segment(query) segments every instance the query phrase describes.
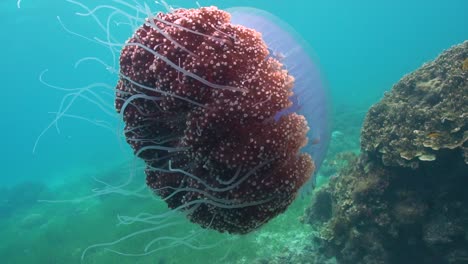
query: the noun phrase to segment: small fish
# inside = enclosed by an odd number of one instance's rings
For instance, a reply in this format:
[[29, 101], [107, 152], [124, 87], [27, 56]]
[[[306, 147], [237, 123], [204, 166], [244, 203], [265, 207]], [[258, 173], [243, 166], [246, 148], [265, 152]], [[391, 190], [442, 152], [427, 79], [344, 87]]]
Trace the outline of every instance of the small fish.
[[463, 61], [462, 70], [466, 70], [464, 71], [468, 70], [468, 58], [467, 58]]
[[440, 133], [436, 132], [432, 132], [430, 133], [426, 136], [432, 139], [436, 139], [440, 137], [441, 135]]

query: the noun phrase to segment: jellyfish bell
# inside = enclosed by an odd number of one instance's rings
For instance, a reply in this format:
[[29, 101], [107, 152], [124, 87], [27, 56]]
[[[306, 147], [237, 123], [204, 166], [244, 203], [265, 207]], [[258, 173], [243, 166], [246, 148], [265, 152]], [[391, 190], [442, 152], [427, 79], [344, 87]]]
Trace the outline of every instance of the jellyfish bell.
[[[231, 24], [239, 24], [254, 29], [262, 34], [262, 38], [269, 48], [271, 54], [279, 60], [284, 66], [284, 67], [294, 78], [293, 94], [291, 98], [293, 104], [290, 108], [284, 109], [277, 113], [276, 118], [288, 113], [297, 112], [305, 116], [310, 127], [307, 136], [309, 141], [304, 150], [312, 155], [316, 168], [315, 173], [317, 173], [326, 154], [331, 135], [330, 128], [331, 124], [330, 119], [331, 104], [329, 100], [326, 83], [322, 75], [318, 66], [318, 60], [309, 44], [290, 26], [279, 18], [268, 12], [260, 9], [249, 7], [233, 7], [225, 10], [231, 14]], [[308, 187], [309, 189], [313, 184], [314, 180], [312, 177]]]
[[212, 6], [195, 9], [175, 9], [170, 12], [149, 16], [126, 43], [120, 55], [120, 78], [116, 87], [116, 109], [122, 116], [125, 123], [125, 135], [136, 156], [144, 160], [146, 164], [147, 185], [175, 211], [189, 211], [187, 218], [203, 227], [223, 232], [242, 234], [251, 232], [286, 210], [297, 195], [300, 188], [306, 184], [323, 159], [328, 143], [328, 104], [323, 83], [317, 68], [308, 54], [289, 29], [283, 28], [266, 12], [251, 8], [235, 8], [229, 13]]

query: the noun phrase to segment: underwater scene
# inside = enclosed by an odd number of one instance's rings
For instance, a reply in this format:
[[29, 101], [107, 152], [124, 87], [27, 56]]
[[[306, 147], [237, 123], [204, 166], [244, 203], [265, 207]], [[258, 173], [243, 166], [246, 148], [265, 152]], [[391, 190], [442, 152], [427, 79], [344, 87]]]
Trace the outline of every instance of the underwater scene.
[[2, 33], [0, 66], [3, 85], [0, 173], [0, 263], [89, 264], [102, 263], [167, 264], [468, 264], [468, 0], [425, 1], [263, 0], [0, 0], [0, 28]]

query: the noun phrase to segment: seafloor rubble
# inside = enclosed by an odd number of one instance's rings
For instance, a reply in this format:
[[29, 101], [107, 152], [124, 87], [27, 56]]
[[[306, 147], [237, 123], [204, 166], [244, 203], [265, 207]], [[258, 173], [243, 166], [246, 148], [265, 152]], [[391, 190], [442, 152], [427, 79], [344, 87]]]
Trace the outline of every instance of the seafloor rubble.
[[314, 258], [321, 259], [310, 263], [325, 263], [322, 259], [335, 258], [339, 264], [392, 264], [416, 263], [455, 264], [468, 263], [468, 111], [468, 41], [446, 50], [436, 59], [401, 79], [383, 99], [371, 108], [366, 117], [361, 136], [361, 155], [315, 193], [312, 203], [303, 220], [316, 228]]

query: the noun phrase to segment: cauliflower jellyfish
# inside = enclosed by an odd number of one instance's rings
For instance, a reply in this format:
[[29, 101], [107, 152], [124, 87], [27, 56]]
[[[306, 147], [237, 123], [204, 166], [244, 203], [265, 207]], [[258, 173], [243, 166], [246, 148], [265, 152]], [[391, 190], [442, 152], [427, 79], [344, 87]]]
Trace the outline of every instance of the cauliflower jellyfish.
[[[82, 258], [91, 250], [102, 248], [120, 255], [135, 256], [148, 255], [163, 249], [182, 245], [195, 249], [210, 248], [219, 244], [199, 245], [194, 241], [210, 228], [221, 233], [246, 234], [258, 229], [276, 216], [284, 212], [297, 196], [301, 187], [313, 182], [313, 177], [325, 155], [329, 139], [328, 104], [324, 83], [304, 41], [286, 24], [267, 12], [252, 8], [233, 8], [221, 10], [214, 6], [189, 9], [175, 9], [164, 2], [160, 3], [168, 11], [155, 14], [148, 5], [114, 0], [115, 5], [102, 5], [91, 8], [73, 0], [67, 0], [85, 10], [77, 15], [92, 18], [103, 31], [105, 38], [89, 38], [62, 25], [68, 32], [109, 48], [112, 55], [113, 64], [93, 56], [85, 59], [95, 61], [116, 74], [115, 109], [124, 123], [123, 134], [135, 157], [143, 161], [147, 187], [170, 209], [161, 213], [146, 212], [133, 216], [118, 216], [119, 223], [127, 225], [138, 223], [150, 226], [128, 234], [111, 242], [94, 244], [84, 250]], [[171, 218], [180, 214], [203, 228], [195, 232], [179, 237], [160, 235], [160, 230], [175, 225]], [[141, 252], [132, 253], [111, 248], [129, 239], [154, 233], [154, 238], [144, 243]], [[116, 186], [108, 185], [91, 196], [113, 193], [136, 194], [125, 190], [125, 185]], [[130, 26], [132, 33], [125, 42], [119, 41], [114, 32], [116, 26]], [[99, 105], [101, 101], [93, 99], [94, 93], [84, 99]], [[66, 116], [62, 105], [57, 118]], [[119, 70], [114, 64], [119, 56]], [[94, 86], [89, 86], [85, 91], [90, 92]]]
[[[317, 172], [326, 155], [330, 138], [331, 125], [330, 120], [331, 102], [329, 101], [328, 92], [325, 81], [318, 67], [317, 61], [312, 50], [304, 39], [290, 26], [273, 15], [263, 10], [249, 7], [238, 7], [226, 9], [231, 15], [231, 22], [235, 24], [241, 24], [245, 26], [256, 30], [261, 33], [263, 39], [269, 48], [270, 55], [276, 57], [283, 64], [285, 69], [295, 78], [295, 83], [292, 89], [293, 93], [291, 99], [293, 106], [276, 114], [276, 118], [286, 113], [295, 111], [305, 116], [311, 128], [308, 132], [307, 136], [310, 142], [304, 147], [304, 151], [310, 153], [314, 161]], [[313, 187], [315, 179], [311, 179], [304, 188], [305, 189]]]

